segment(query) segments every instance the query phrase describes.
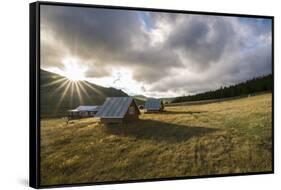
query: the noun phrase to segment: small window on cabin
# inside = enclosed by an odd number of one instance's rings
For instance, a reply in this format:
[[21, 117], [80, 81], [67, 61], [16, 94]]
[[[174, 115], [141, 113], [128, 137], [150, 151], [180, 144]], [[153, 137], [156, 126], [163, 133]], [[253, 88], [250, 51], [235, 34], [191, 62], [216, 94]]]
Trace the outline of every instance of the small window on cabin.
[[129, 109], [129, 113], [130, 115], [134, 115], [135, 113], [135, 107], [134, 106], [130, 106]]

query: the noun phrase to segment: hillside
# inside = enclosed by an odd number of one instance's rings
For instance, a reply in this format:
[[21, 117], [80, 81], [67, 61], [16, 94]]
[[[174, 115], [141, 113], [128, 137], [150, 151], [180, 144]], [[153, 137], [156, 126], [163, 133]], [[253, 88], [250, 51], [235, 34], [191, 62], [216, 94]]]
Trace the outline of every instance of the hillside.
[[270, 91], [272, 90], [272, 74], [269, 75], [255, 78], [235, 85], [233, 85], [226, 87], [222, 87], [219, 89], [212, 91], [201, 93], [194, 95], [178, 97], [173, 100], [172, 103], [176, 103], [190, 101], [195, 101], [206, 100], [215, 99], [228, 98], [238, 96], [248, 95], [249, 94], [261, 92]]
[[54, 117], [63, 116], [67, 114], [67, 110], [73, 109], [79, 105], [101, 105], [104, 101], [106, 97], [117, 97], [128, 96], [124, 91], [113, 88], [107, 88], [91, 83], [87, 81], [71, 82], [66, 78], [57, 74], [53, 73], [43, 70], [41, 70], [40, 88], [40, 92], [41, 96], [40, 99], [41, 113], [41, 117]]

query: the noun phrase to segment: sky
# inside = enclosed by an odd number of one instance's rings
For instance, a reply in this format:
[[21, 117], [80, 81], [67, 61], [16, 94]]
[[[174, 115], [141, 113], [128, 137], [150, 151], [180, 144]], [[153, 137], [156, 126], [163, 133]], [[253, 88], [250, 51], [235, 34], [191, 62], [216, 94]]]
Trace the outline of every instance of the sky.
[[118, 88], [131, 95], [143, 95], [151, 97], [171, 97], [195, 94], [235, 84], [256, 77], [266, 75], [272, 72], [271, 52], [272, 42], [271, 19], [237, 17], [215, 16], [204, 15], [121, 10], [79, 7], [72, 7], [41, 5], [40, 25], [41, 33], [41, 67], [46, 70], [63, 75], [74, 80], [87, 80], [101, 86]]

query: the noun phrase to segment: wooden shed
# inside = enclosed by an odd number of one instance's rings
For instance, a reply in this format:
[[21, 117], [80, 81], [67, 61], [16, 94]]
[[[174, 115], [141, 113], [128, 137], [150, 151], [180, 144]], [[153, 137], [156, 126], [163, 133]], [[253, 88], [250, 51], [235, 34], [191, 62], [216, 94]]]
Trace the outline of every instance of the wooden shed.
[[151, 99], [147, 99], [144, 106], [144, 110], [146, 113], [155, 112], [159, 112], [164, 110], [164, 105], [162, 100], [160, 99], [155, 99], [149, 98]]
[[68, 119], [77, 119], [89, 117], [94, 117], [97, 112], [98, 112], [99, 106], [93, 105], [95, 106], [91, 105], [81, 105], [76, 108], [72, 110], [69, 110], [68, 113]]
[[111, 123], [120, 123], [132, 121], [136, 120], [139, 118], [140, 112], [137, 105], [132, 97], [108, 97], [110, 98], [106, 98], [106, 100], [99, 110], [96, 115], [96, 117], [99, 117], [101, 122], [106, 124]]

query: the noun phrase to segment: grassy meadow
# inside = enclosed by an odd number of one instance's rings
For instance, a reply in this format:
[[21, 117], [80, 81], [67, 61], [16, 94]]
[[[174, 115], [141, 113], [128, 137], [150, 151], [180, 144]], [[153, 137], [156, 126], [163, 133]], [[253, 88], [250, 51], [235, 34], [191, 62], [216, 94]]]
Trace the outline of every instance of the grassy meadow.
[[236, 173], [270, 171], [272, 170], [272, 115], [272, 104], [271, 93], [217, 103], [187, 106], [167, 107], [165, 112], [152, 114], [141, 114], [139, 121], [127, 124], [104, 126], [95, 118], [91, 118], [72, 121], [67, 125], [65, 119], [41, 119], [41, 185], [46, 185], [124, 180], [147, 179], [180, 176], [193, 176]]

